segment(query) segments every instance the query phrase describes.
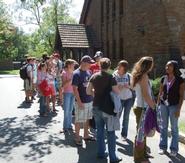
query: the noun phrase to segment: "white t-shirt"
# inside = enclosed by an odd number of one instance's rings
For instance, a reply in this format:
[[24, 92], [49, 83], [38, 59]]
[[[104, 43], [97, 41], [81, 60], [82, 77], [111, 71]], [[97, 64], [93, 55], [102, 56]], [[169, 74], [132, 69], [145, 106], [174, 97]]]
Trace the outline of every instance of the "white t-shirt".
[[[134, 105], [136, 107], [146, 108], [148, 105], [144, 99], [143, 95], [142, 94], [141, 87], [139, 83], [137, 83], [134, 89], [136, 94], [136, 97]], [[152, 98], [151, 83], [152, 82], [149, 82], [148, 87], [148, 92], [151, 98]]]
[[[124, 74], [126, 75], [120, 76], [117, 71], [117, 70], [113, 73], [113, 77], [114, 76], [116, 80], [118, 85], [130, 85], [130, 79], [131, 75], [128, 73]], [[132, 98], [132, 93], [130, 89], [129, 88], [125, 88], [125, 86], [120, 93], [120, 95], [119, 95], [122, 100], [126, 100]]]

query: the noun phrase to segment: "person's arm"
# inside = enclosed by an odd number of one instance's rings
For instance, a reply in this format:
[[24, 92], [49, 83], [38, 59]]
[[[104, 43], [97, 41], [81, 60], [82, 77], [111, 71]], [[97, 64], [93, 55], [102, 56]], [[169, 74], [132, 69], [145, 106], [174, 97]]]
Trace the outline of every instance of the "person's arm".
[[178, 118], [180, 115], [180, 113], [184, 99], [185, 85], [184, 81], [180, 86], [180, 90], [179, 91], [180, 97], [177, 111], [175, 113], [176, 118]]
[[153, 109], [155, 109], [155, 105], [156, 106], [154, 102], [148, 92], [148, 83], [149, 79], [148, 81], [148, 76], [146, 75], [145, 74], [140, 82], [141, 89], [143, 97], [147, 104]]
[[80, 109], [81, 107], [83, 110], [84, 106], [84, 105], [81, 100], [79, 94], [78, 87], [73, 85], [73, 89], [74, 95], [77, 101], [77, 103]]
[[121, 93], [120, 92], [120, 88], [119, 90], [118, 85], [114, 85], [116, 86], [112, 86], [112, 91], [117, 94]]
[[74, 74], [73, 77], [73, 78], [72, 82], [74, 95], [77, 102], [77, 105], [80, 106], [78, 107], [83, 109], [84, 107], [84, 105], [81, 100], [80, 97], [78, 89], [78, 85], [80, 84], [80, 76], [78, 74]]
[[92, 83], [90, 82], [89, 81], [86, 89], [87, 96], [88, 95], [90, 95], [94, 97], [94, 88]]
[[159, 92], [157, 100], [157, 104], [161, 103], [160, 102], [160, 99], [163, 92], [163, 87], [164, 87], [162, 83], [160, 85]]
[[115, 78], [116, 77], [112, 77], [111, 82], [112, 87], [112, 91], [117, 94], [120, 94], [120, 89]]

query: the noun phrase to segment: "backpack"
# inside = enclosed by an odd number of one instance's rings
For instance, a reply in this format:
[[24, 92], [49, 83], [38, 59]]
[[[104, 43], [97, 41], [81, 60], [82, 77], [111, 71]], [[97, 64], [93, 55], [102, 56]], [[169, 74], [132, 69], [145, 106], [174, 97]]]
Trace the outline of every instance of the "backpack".
[[27, 73], [27, 70], [28, 64], [23, 65], [20, 69], [19, 74], [20, 74], [20, 78], [24, 80], [27, 79], [29, 79], [29, 77]]

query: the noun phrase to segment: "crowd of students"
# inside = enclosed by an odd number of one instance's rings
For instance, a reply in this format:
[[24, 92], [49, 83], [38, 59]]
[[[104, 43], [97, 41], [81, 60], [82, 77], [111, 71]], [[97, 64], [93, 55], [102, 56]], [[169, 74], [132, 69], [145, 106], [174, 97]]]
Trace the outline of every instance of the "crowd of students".
[[[73, 109], [74, 110], [75, 120], [74, 124], [75, 134], [75, 142], [77, 146], [82, 146], [83, 142], [79, 132], [83, 123], [84, 132], [83, 139], [86, 141], [97, 141], [97, 156], [100, 160], [109, 157], [111, 163], [121, 162], [123, 160], [116, 155], [116, 138], [115, 131], [120, 129], [120, 118], [122, 117], [121, 137], [123, 141], [127, 140], [129, 128], [129, 117], [132, 106], [136, 117], [137, 129], [137, 132], [141, 126], [141, 120], [148, 108], [160, 113], [161, 124], [160, 133], [159, 154], [165, 154], [168, 147], [168, 129], [169, 119], [171, 124], [172, 138], [170, 148], [171, 152], [171, 156], [175, 156], [178, 152], [178, 120], [184, 97], [185, 86], [184, 81], [180, 76], [178, 65], [176, 61], [169, 61], [166, 65], [166, 73], [161, 80], [159, 95], [158, 100], [155, 100], [153, 95], [151, 83], [148, 75], [153, 69], [154, 62], [152, 57], [142, 57], [135, 65], [131, 73], [128, 73], [128, 63], [125, 59], [119, 62], [116, 69], [113, 73], [110, 73], [111, 63], [110, 59], [103, 57], [103, 52], [97, 51], [93, 59], [89, 56], [83, 56], [79, 64], [74, 59], [67, 59], [63, 64], [58, 53], [55, 53], [51, 56], [43, 55], [43, 58], [38, 62], [34, 57], [28, 57], [27, 60], [26, 69], [28, 77], [24, 80], [24, 84], [26, 97], [26, 102], [31, 103], [34, 99], [34, 92], [38, 90], [40, 101], [40, 116], [44, 117], [48, 116], [48, 113], [57, 111], [55, 107], [57, 94], [59, 104], [63, 107], [64, 113], [63, 128], [62, 133], [73, 131], [72, 120]], [[148, 160], [150, 157], [147, 150], [146, 139], [147, 135], [143, 134], [142, 145], [138, 145], [138, 131], [137, 133], [134, 145], [134, 161], [137, 163], [149, 162]], [[89, 131], [90, 126], [88, 121], [95, 119], [96, 137], [90, 136]], [[106, 154], [105, 134], [105, 130], [107, 134], [108, 152]], [[50, 103], [52, 103], [52, 107], [50, 107]]]

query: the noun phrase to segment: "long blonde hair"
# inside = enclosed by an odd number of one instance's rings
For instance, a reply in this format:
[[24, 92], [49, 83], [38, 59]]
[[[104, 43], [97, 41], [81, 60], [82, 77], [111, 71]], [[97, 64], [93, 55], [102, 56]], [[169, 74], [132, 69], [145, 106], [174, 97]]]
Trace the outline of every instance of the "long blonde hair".
[[144, 57], [142, 57], [135, 65], [132, 72], [132, 82], [131, 80], [132, 87], [136, 87], [134, 86], [142, 79], [143, 75], [151, 70], [153, 63], [153, 58], [148, 56]]

